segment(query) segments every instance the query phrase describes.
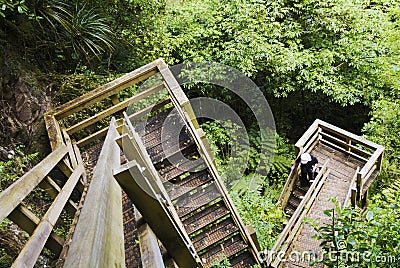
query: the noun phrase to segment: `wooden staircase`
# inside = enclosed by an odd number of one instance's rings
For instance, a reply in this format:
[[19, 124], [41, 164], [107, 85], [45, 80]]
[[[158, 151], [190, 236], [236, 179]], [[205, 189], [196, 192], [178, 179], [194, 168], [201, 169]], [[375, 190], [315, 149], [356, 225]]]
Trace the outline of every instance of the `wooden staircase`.
[[[1, 204], [10, 204], [0, 208], [0, 221], [7, 217], [32, 235], [12, 267], [33, 267], [45, 246], [52, 251], [59, 267], [209, 267], [224, 256], [228, 258], [233, 267], [250, 267], [260, 263], [256, 241], [252, 240], [254, 236], [242, 222], [216, 170], [204, 133], [199, 127], [188, 100], [163, 60], [157, 60], [48, 112], [45, 116], [46, 124], [53, 152], [23, 177], [0, 194]], [[37, 186], [45, 188], [56, 200], [41, 220], [21, 204], [24, 197], [33, 191]], [[52, 231], [60, 214], [65, 209], [74, 219], [68, 236], [63, 240]], [[125, 100], [118, 100], [119, 92], [128, 91], [138, 83], [142, 85], [148, 82], [150, 86]], [[62, 173], [64, 177], [57, 180], [50, 178], [49, 173]], [[123, 112], [132, 108], [128, 114]]]
[[[315, 254], [317, 260], [322, 254], [318, 241], [312, 238], [315, 232], [311, 225], [303, 222], [305, 218], [319, 220], [318, 222], [328, 224], [331, 219], [322, 212], [335, 207], [330, 198], [335, 198], [343, 206], [365, 205], [369, 187], [380, 171], [384, 148], [381, 146], [341, 129], [317, 119], [296, 144], [299, 157], [305, 151], [317, 157], [321, 167], [317, 176], [310, 187], [305, 188], [299, 187], [299, 177], [300, 169], [297, 165], [292, 171], [279, 198], [282, 207], [289, 215], [289, 220], [274, 246], [269, 252], [269, 259], [267, 263], [271, 267], [310, 267], [311, 258], [310, 253]], [[324, 267], [321, 264], [312, 267]]]

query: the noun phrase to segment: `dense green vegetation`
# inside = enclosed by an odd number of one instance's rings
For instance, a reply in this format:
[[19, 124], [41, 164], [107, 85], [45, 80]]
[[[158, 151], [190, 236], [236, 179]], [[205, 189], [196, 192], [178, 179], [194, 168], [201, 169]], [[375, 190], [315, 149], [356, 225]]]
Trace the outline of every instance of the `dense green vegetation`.
[[[292, 1], [250, 0], [175, 0], [125, 0], [75, 1], [41, 0], [25, 1], [0, 0], [0, 60], [2, 65], [0, 74], [1, 110], [8, 115], [14, 104], [16, 81], [22, 80], [35, 96], [49, 95], [53, 105], [67, 101], [111, 79], [160, 57], [170, 64], [212, 61], [232, 66], [250, 77], [259, 87], [270, 103], [275, 117], [278, 133], [274, 162], [267, 175], [252, 176], [254, 164], [259, 160], [259, 132], [246, 108], [238, 97], [210, 86], [197, 84], [184, 88], [189, 97], [205, 96], [220, 100], [230, 105], [241, 117], [250, 136], [251, 152], [245, 175], [231, 187], [232, 196], [246, 223], [256, 227], [262, 247], [270, 248], [279, 232], [285, 215], [274, 204], [294, 155], [292, 143], [317, 117], [359, 134], [386, 147], [384, 166], [371, 195], [368, 213], [337, 209], [342, 220], [338, 226], [348, 239], [347, 246], [359, 250], [365, 247], [372, 248], [375, 254], [399, 255], [399, 199], [392, 185], [400, 178], [400, 0], [296, 0]], [[235, 166], [226, 166], [232, 141], [218, 122], [204, 121], [201, 126], [207, 131], [222, 176], [229, 183], [229, 174], [234, 174]], [[25, 144], [29, 153], [39, 150], [28, 139], [29, 135], [13, 137], [6, 135], [15, 124], [0, 114], [1, 144]], [[20, 171], [21, 165], [0, 161], [0, 173], [7, 171], [7, 175], [1, 176], [1, 187]], [[328, 241], [335, 238], [324, 234], [321, 228], [321, 239]], [[361, 268], [372, 263], [360, 263]]]

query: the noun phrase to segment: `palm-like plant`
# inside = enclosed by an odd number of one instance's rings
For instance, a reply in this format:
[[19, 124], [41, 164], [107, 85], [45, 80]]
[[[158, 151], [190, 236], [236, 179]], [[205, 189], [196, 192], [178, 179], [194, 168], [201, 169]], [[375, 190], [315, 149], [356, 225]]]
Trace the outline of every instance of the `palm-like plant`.
[[56, 34], [57, 43], [63, 45], [63, 49], [67, 48], [67, 50], [72, 49], [71, 54], [72, 58], [85, 58], [88, 62], [93, 56], [100, 58], [101, 53], [113, 50], [113, 35], [111, 30], [107, 23], [107, 19], [99, 14], [94, 8], [90, 8], [85, 4], [81, 5], [77, 0], [74, 5], [56, 0], [48, 1], [42, 1], [40, 0], [36, 2], [43, 2], [38, 10], [39, 15], [47, 21], [53, 28]]

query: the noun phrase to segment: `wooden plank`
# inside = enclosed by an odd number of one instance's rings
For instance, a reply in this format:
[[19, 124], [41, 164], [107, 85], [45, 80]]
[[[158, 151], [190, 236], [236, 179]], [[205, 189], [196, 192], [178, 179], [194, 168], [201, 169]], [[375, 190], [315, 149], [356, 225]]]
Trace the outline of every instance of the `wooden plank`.
[[290, 197], [290, 195], [292, 191], [296, 181], [298, 177], [298, 174], [300, 170], [300, 165], [296, 164], [294, 168], [295, 169], [292, 169], [286, 182], [279, 198], [278, 201], [283, 209], [285, 208]]
[[383, 153], [384, 151], [384, 147], [379, 145], [379, 146], [376, 150], [372, 155], [368, 161], [361, 170], [362, 177], [365, 178], [366, 176], [376, 163], [379, 159]]
[[[45, 176], [47, 177], [41, 181], [39, 185], [50, 197], [54, 198], [58, 197], [57, 196], [61, 191], [61, 189], [57, 183], [52, 180], [49, 176]], [[77, 209], [77, 205], [71, 200], [68, 200], [67, 204], [66, 205], [66, 211], [72, 216], [74, 216]]]
[[81, 175], [83, 171], [83, 165], [79, 165], [75, 170], [64, 186], [61, 192], [56, 198], [40, 222], [32, 235], [11, 267], [33, 267], [43, 248], [47, 240], [63, 209]]
[[258, 251], [261, 251], [261, 247], [258, 240], [256, 232], [253, 226], [251, 225], [247, 225], [249, 226], [246, 226], [248, 232], [254, 243], [255, 244]]
[[[131, 115], [129, 115], [130, 120], [133, 120], [147, 114], [153, 110], [156, 110], [162, 107], [171, 102], [171, 101], [170, 97], [166, 99], [161, 101], [155, 105], [153, 106], [148, 107], [135, 113]], [[78, 147], [82, 147], [87, 145], [96, 140], [106, 135], [109, 128], [110, 127], [106, 127], [106, 128], [100, 130], [82, 139], [77, 142]], [[120, 119], [116, 121], [118, 125], [122, 124], [123, 121], [124, 120]]]
[[317, 141], [318, 143], [318, 139], [320, 135], [320, 134], [317, 130], [310, 138], [307, 143], [303, 146], [303, 151], [304, 153], [307, 152], [311, 151], [313, 149], [313, 145], [314, 147]]
[[139, 227], [138, 228], [139, 240], [141, 256], [142, 268], [152, 268], [157, 267], [163, 268], [164, 266], [163, 260], [160, 249], [157, 239], [155, 235], [147, 223], [146, 223]]
[[158, 59], [127, 74], [95, 89], [75, 99], [56, 108], [52, 110], [47, 113], [48, 114], [54, 115], [57, 120], [58, 120], [88, 107], [95, 103], [113, 95], [114, 94], [139, 82], [144, 80], [158, 72], [157, 71], [157, 64], [162, 61], [162, 59]]
[[[284, 206], [283, 204], [286, 203], [289, 198], [291, 191], [291, 190], [293, 187], [294, 183], [297, 178], [297, 177], [299, 170], [299, 165], [295, 163], [290, 172], [283, 188], [279, 197], [278, 198], [278, 202], [280, 202], [283, 210]], [[296, 159], [302, 154], [302, 153], [300, 149], [301, 148], [295, 147], [299, 149]]]
[[2, 204], [0, 207], [0, 222], [12, 212], [22, 201], [42, 180], [57, 164], [66, 155], [67, 151], [67, 147], [63, 144], [58, 147], [44, 159], [38, 164], [10, 186], [2, 192], [0, 194], [0, 204]]
[[176, 223], [169, 210], [166, 209], [152, 188], [147, 178], [144, 177], [141, 168], [136, 161], [131, 161], [115, 171], [115, 178], [133, 202], [143, 217], [168, 251], [169, 255], [171, 255], [180, 267], [202, 267], [200, 260], [189, 239], [185, 238], [186, 234]]
[[359, 155], [352, 152], [348, 152], [346, 149], [339, 146], [335, 144], [324, 139], [321, 139], [320, 142], [324, 143], [340, 151], [350, 155], [354, 157], [363, 161], [368, 162], [368, 159], [365, 158]]
[[53, 151], [59, 146], [63, 143], [62, 134], [58, 123], [54, 116], [51, 115], [51, 114], [45, 113], [44, 118], [49, 139], [51, 147]]
[[70, 137], [65, 129], [62, 129], [62, 133], [65, 141], [65, 143], [67, 146], [69, 154], [69, 163], [74, 170], [76, 168], [78, 164], [77, 165], [77, 160], [73, 148]]
[[[73, 142], [73, 147], [76, 157], [78, 164], [83, 164], [83, 161], [81, 156], [80, 151], [76, 142]], [[82, 176], [82, 186], [86, 186], [87, 182], [87, 175], [85, 170], [84, 169]], [[83, 189], [79, 191], [82, 192], [83, 192]]]
[[120, 151], [114, 139], [119, 135], [115, 129], [115, 118], [112, 118], [109, 129], [90, 183], [86, 197], [72, 238], [72, 242], [69, 249], [65, 260], [64, 267], [125, 267], [124, 239], [123, 230], [122, 207], [122, 196], [121, 189], [113, 177], [113, 170], [120, 165]]
[[359, 173], [360, 168], [358, 166], [356, 170], [356, 171], [350, 183], [350, 186], [344, 202], [343, 205], [343, 207], [347, 207], [352, 199], [352, 198], [354, 195], [354, 190], [357, 191], [356, 186], [357, 181], [357, 177]]
[[214, 157], [213, 156], [210, 145], [206, 137], [206, 135], [202, 128], [197, 128], [197, 131], [202, 142], [206, 150], [206, 151], [210, 156], [212, 160], [214, 165], [216, 166]]
[[352, 139], [347, 139], [347, 141], [344, 141], [337, 138], [327, 133], [323, 132], [321, 132], [321, 135], [327, 137], [332, 140], [343, 145], [344, 152], [350, 153], [353, 151], [355, 151], [364, 155], [368, 157], [372, 155], [372, 153], [368, 152], [357, 147], [351, 144]]
[[184, 104], [190, 102], [182, 90], [179, 84], [172, 73], [167, 65], [164, 61], [160, 61], [157, 65], [157, 67], [166, 84], [169, 91], [172, 97], [176, 100], [180, 107], [183, 107]]
[[128, 99], [100, 112], [91, 117], [88, 118], [70, 127], [66, 130], [69, 135], [73, 134], [105, 118], [118, 112], [123, 110], [133, 103], [145, 98], [159, 91], [164, 88], [164, 84], [159, 84], [135, 95], [134, 95]]
[[[37, 226], [40, 222], [40, 219], [27, 208], [21, 204], [7, 217], [30, 235], [32, 235]], [[63, 247], [64, 241], [63, 239], [53, 232], [51, 231], [50, 236], [45, 245], [48, 249], [58, 256], [60, 254]]]
[[319, 120], [319, 126], [324, 130], [335, 134], [341, 136], [345, 138], [349, 138], [363, 145], [372, 149], [376, 149], [380, 147], [382, 147], [381, 146], [360, 136], [356, 135], [352, 133], [330, 124], [321, 120]]
[[303, 148], [305, 144], [314, 134], [318, 129], [318, 127], [321, 121], [321, 120], [316, 119], [313, 123], [302, 136], [296, 143], [294, 147]]

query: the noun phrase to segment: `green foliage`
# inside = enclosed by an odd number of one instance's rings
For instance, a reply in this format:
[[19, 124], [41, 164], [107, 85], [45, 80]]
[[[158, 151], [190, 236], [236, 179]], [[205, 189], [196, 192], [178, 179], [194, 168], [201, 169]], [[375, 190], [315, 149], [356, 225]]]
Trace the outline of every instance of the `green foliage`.
[[260, 191], [255, 190], [239, 191], [236, 187], [229, 192], [241, 217], [246, 225], [253, 225], [256, 231], [258, 239], [262, 248], [271, 248], [281, 231], [282, 225], [286, 218], [284, 213], [276, 202], [276, 199], [279, 194], [280, 189], [276, 186], [266, 188], [263, 195]]
[[4, 162], [0, 161], [0, 192], [4, 190], [21, 176], [36, 163], [38, 153], [29, 154], [25, 155], [23, 151], [24, 146], [20, 146], [16, 148], [16, 153], [17, 153], [14, 157], [9, 160]]
[[379, 196], [374, 197], [367, 211], [363, 213], [362, 211], [349, 208], [342, 208], [335, 199], [333, 202], [337, 205], [335, 209], [325, 211], [323, 212], [331, 218], [331, 224], [325, 224], [321, 226], [315, 223], [313, 225], [317, 232], [316, 238], [321, 241], [321, 245], [325, 253], [325, 258], [321, 261], [330, 267], [386, 267], [395, 265], [399, 260], [398, 258], [400, 251], [398, 246], [400, 242], [400, 225], [399, 221], [400, 217], [400, 212], [398, 204], [400, 198], [396, 195], [385, 201]]
[[366, 134], [367, 138], [377, 143], [385, 146], [386, 156], [389, 160], [400, 161], [400, 103], [398, 100], [380, 99], [373, 102], [371, 115], [371, 119], [369, 123], [365, 124], [363, 131]]
[[66, 50], [71, 49], [68, 53], [70, 53], [70, 58], [75, 59], [81, 58], [85, 59], [89, 63], [92, 55], [100, 59], [100, 53], [112, 50], [113, 48], [113, 39], [112, 32], [107, 23], [107, 19], [94, 9], [89, 7], [85, 4], [82, 5], [77, 2], [73, 5], [57, 1], [51, 1], [49, 6], [42, 12], [49, 21], [57, 35], [57, 42], [61, 44], [61, 49]]
[[13, 13], [23, 14], [28, 16], [30, 18], [35, 18], [34, 14], [30, 12], [29, 7], [25, 4], [25, 0], [14, 1], [12, 0], [0, 0], [0, 7], [1, 5], [0, 12], [0, 17], [6, 18], [5, 17], [8, 12]]
[[212, 262], [214, 263], [210, 266], [213, 268], [227, 268], [231, 267], [231, 265], [228, 259], [225, 255], [221, 255], [219, 258], [219, 260]]
[[375, 190], [381, 190], [384, 185], [388, 186], [397, 181], [400, 173], [400, 104], [398, 100], [384, 99], [380, 99], [373, 102], [370, 122], [364, 125], [363, 132], [365, 134], [366, 138], [384, 146], [385, 146], [385, 154], [380, 179], [381, 183], [376, 185], [377, 189]]
[[289, 1], [274, 2], [261, 0], [247, 1], [236, 0], [228, 1], [207, 0], [202, 2], [194, 1], [187, 1], [168, 10], [160, 25], [160, 38], [164, 43], [163, 47], [170, 48], [162, 54], [171, 63], [186, 61], [216, 61], [236, 68], [257, 80], [257, 84], [261, 85], [266, 92], [272, 92], [277, 96], [285, 96], [291, 92], [304, 90], [321, 93], [344, 105], [370, 101], [380, 96], [388, 96], [394, 93], [399, 94], [393, 87], [399, 85], [398, 66], [399, 52], [398, 39], [400, 31], [398, 27], [398, 1], [393, 1], [387, 4], [367, 1], [338, 0], [328, 1], [299, 1], [294, 4]]

